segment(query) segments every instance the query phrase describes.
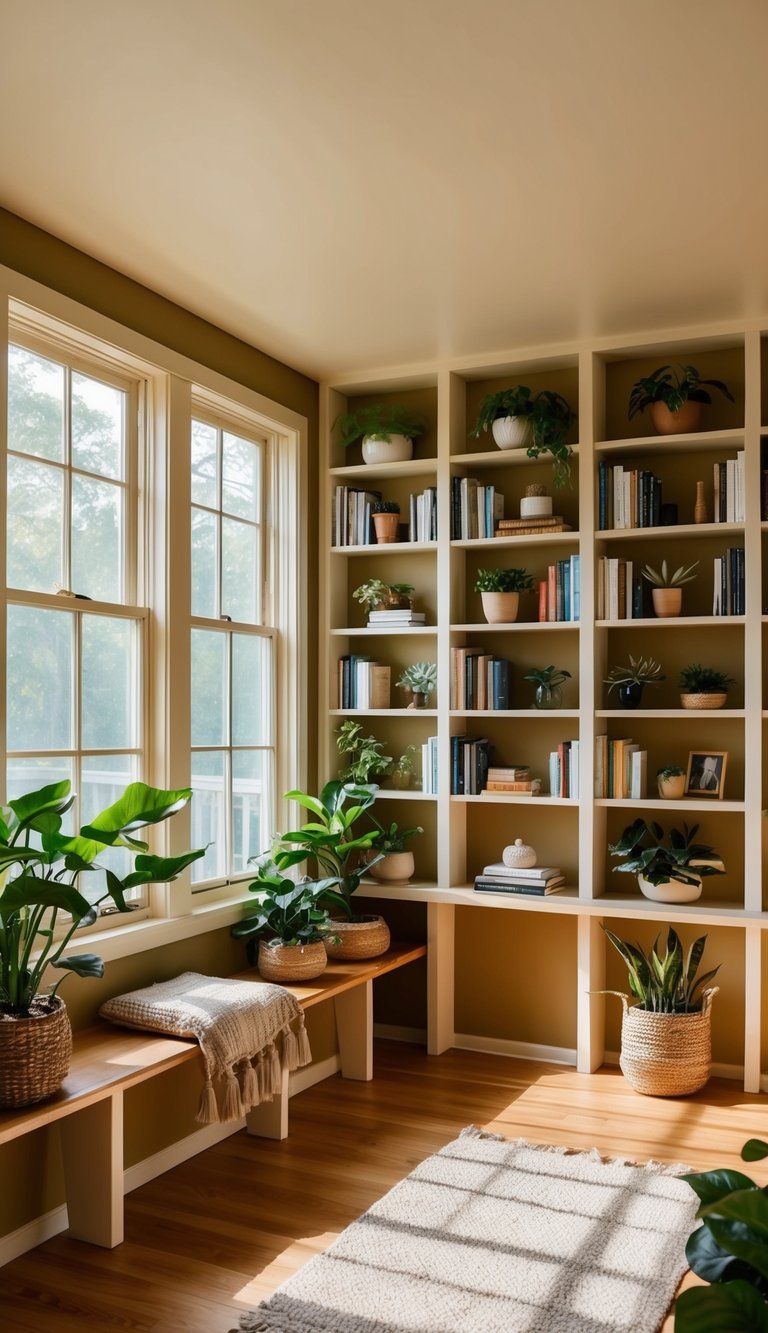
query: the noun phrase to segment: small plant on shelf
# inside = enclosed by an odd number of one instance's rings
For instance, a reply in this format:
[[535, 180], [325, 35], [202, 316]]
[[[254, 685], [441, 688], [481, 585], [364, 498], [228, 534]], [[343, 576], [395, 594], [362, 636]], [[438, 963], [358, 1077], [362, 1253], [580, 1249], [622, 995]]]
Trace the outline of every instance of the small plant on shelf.
[[352, 594], [354, 600], [358, 601], [368, 612], [379, 609], [390, 609], [407, 608], [411, 606], [414, 589], [413, 585], [402, 583], [389, 584], [379, 579], [370, 579], [354, 590]]
[[735, 679], [720, 671], [697, 664], [692, 664], [681, 669], [679, 679], [681, 704], [684, 708], [698, 710], [716, 710], [725, 706], [729, 687], [736, 684]]
[[509, 569], [479, 569], [475, 583], [475, 591], [480, 592], [484, 614], [488, 623], [512, 623], [516, 620], [519, 609], [519, 596], [521, 592], [534, 590], [534, 579], [525, 569], [517, 568]]
[[722, 380], [702, 379], [699, 371], [693, 366], [679, 366], [679, 374], [669, 365], [664, 365], [636, 382], [631, 390], [628, 414], [630, 420], [650, 407], [655, 430], [662, 434], [696, 431], [700, 423], [702, 404], [712, 404], [708, 388], [715, 388], [732, 403], [736, 400]]
[[415, 771], [415, 760], [417, 753], [416, 745], [408, 745], [396, 763], [391, 775], [392, 784], [396, 789], [404, 790], [409, 788]]
[[406, 845], [411, 838], [424, 832], [420, 826], [408, 829], [400, 829], [395, 821], [385, 827], [374, 820], [376, 831], [372, 845], [379, 858], [369, 867], [372, 878], [384, 882], [406, 882], [413, 875], [415, 868], [413, 853]]
[[426, 662], [412, 664], [403, 670], [397, 682], [397, 687], [412, 691], [413, 699], [408, 708], [416, 708], [426, 706], [429, 694], [436, 688], [437, 680], [437, 664]]
[[534, 706], [538, 709], [557, 709], [562, 707], [562, 686], [566, 680], [571, 679], [571, 673], [565, 669], [557, 668], [554, 664], [546, 667], [533, 669], [524, 675], [523, 679], [536, 685]]
[[576, 415], [562, 394], [549, 390], [542, 390], [534, 395], [528, 387], [520, 385], [486, 396], [481, 403], [477, 420], [470, 434], [476, 438], [484, 431], [491, 429], [497, 445], [503, 449], [526, 446], [528, 457], [538, 459], [542, 453], [549, 453], [553, 460], [555, 486], [561, 486], [568, 479], [571, 451], [571, 447], [567, 442], [568, 432], [576, 420]]
[[660, 664], [651, 658], [636, 658], [630, 655], [628, 665], [617, 665], [612, 668], [603, 683], [607, 685], [609, 697], [613, 689], [617, 689], [620, 707], [630, 709], [637, 708], [641, 701], [645, 685], [656, 685], [666, 679]]
[[426, 429], [426, 423], [420, 415], [396, 404], [370, 404], [348, 413], [341, 414], [336, 418], [333, 428], [339, 432], [340, 443], [346, 448], [365, 437], [390, 443], [393, 436], [403, 436], [411, 441], [423, 435]]
[[690, 827], [684, 822], [683, 830], [671, 829], [667, 843], [662, 825], [638, 818], [624, 830], [618, 842], [608, 846], [611, 856], [623, 858], [621, 864], [613, 867], [614, 871], [636, 874], [641, 892], [653, 901], [677, 903], [697, 901], [701, 894], [703, 877], [724, 873], [724, 863], [713, 847], [694, 842], [699, 829], [698, 823]]
[[372, 507], [372, 513], [377, 542], [381, 544], [388, 544], [398, 541], [400, 506], [396, 501], [384, 500], [376, 500]]
[[657, 770], [656, 776], [658, 792], [661, 799], [680, 799], [684, 796], [686, 772], [680, 765], [671, 764]]
[[642, 568], [641, 574], [652, 586], [653, 605], [656, 616], [660, 618], [668, 618], [680, 615], [682, 607], [682, 587], [697, 577], [696, 570], [700, 561], [695, 562], [689, 566], [680, 566], [672, 572], [664, 559], [659, 570], [647, 565]]
[[373, 778], [387, 776], [391, 771], [394, 762], [392, 757], [383, 753], [384, 745], [372, 735], [365, 735], [361, 724], [350, 719], [346, 719], [338, 730], [336, 743], [339, 754], [346, 757], [348, 761], [339, 774], [341, 780], [358, 784], [366, 784]]

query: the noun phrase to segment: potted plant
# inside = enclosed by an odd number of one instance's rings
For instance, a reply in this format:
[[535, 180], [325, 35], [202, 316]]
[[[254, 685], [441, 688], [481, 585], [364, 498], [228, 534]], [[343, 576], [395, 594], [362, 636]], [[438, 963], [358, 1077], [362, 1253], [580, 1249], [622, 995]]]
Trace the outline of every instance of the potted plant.
[[542, 453], [549, 453], [553, 459], [555, 485], [562, 485], [568, 476], [571, 448], [567, 441], [568, 432], [577, 418], [563, 395], [550, 390], [542, 390], [534, 395], [528, 387], [520, 385], [486, 396], [481, 403], [477, 420], [471, 434], [475, 438], [490, 428], [496, 443], [502, 449], [526, 447], [529, 458], [538, 459]]
[[[376, 788], [369, 785], [354, 785], [331, 781], [324, 786], [318, 797], [296, 790], [286, 793], [286, 799], [294, 800], [311, 814], [312, 818], [300, 829], [281, 835], [273, 858], [281, 871], [307, 862], [321, 885], [329, 876], [332, 882], [320, 891], [318, 897], [320, 904], [334, 909], [333, 938], [326, 941], [328, 957], [340, 959], [359, 959], [375, 957], [386, 951], [390, 941], [389, 927], [380, 915], [358, 915], [353, 912], [352, 896], [359, 886], [363, 874], [374, 868], [381, 854], [375, 847], [376, 829], [356, 833], [353, 827], [376, 800]], [[361, 854], [366, 855], [368, 860], [361, 862]]]
[[407, 609], [411, 607], [413, 599], [414, 586], [403, 583], [388, 584], [379, 579], [370, 579], [354, 590], [352, 595], [354, 600], [358, 601], [369, 613], [374, 610], [385, 609]]
[[681, 669], [679, 678], [680, 690], [680, 701], [683, 708], [691, 710], [715, 710], [723, 708], [727, 701], [729, 686], [736, 684], [735, 679], [720, 671], [697, 664], [692, 664]]
[[415, 867], [413, 853], [406, 845], [411, 838], [423, 832], [421, 827], [400, 829], [395, 821], [384, 827], [374, 819], [377, 831], [374, 838], [373, 847], [380, 856], [377, 860], [368, 864], [367, 868], [373, 879], [388, 883], [400, 883], [408, 881], [414, 873]]
[[621, 865], [613, 867], [614, 871], [636, 874], [639, 886], [644, 896], [656, 902], [681, 904], [695, 901], [702, 895], [702, 877], [724, 873], [724, 865], [718, 853], [711, 846], [694, 842], [699, 829], [698, 823], [690, 827], [684, 823], [682, 832], [676, 829], [670, 831], [668, 843], [664, 843], [664, 830], [659, 824], [638, 818], [623, 831], [618, 843], [609, 846], [610, 855], [623, 858]]
[[396, 501], [379, 500], [374, 502], [372, 509], [372, 516], [378, 544], [391, 544], [397, 542], [399, 537], [400, 506]]
[[569, 671], [551, 665], [544, 668], [534, 669], [524, 675], [523, 680], [536, 684], [534, 707], [538, 709], [557, 709], [562, 707], [562, 684], [572, 676]]
[[371, 734], [365, 735], [361, 723], [348, 719], [341, 724], [337, 736], [336, 744], [339, 754], [347, 757], [348, 763], [340, 771], [340, 780], [360, 785], [368, 783], [371, 778], [388, 776], [394, 763], [392, 757], [383, 753], [383, 743], [379, 741]]
[[664, 953], [658, 948], [658, 938], [648, 955], [639, 946], [627, 943], [603, 927], [608, 938], [627, 965], [629, 990], [637, 1003], [629, 1004], [627, 995], [620, 992], [602, 992], [619, 995], [623, 1006], [620, 1066], [625, 1077], [635, 1091], [648, 1095], [667, 1096], [688, 1096], [704, 1086], [709, 1078], [711, 1062], [711, 1005], [718, 988], [709, 987], [719, 968], [697, 977], [706, 942], [706, 935], [697, 939], [684, 955], [681, 941], [673, 929], [669, 928]]
[[682, 608], [682, 586], [698, 577], [695, 572], [699, 562], [698, 560], [688, 567], [681, 566], [673, 572], [669, 571], [666, 560], [663, 560], [659, 572], [647, 564], [641, 571], [643, 577], [651, 583], [654, 611], [657, 617], [666, 618], [679, 616]]
[[517, 618], [519, 607], [519, 592], [532, 590], [534, 586], [533, 579], [524, 568], [478, 570], [474, 591], [480, 592], [484, 615], [489, 623], [513, 623]]
[[[282, 983], [313, 979], [322, 974], [327, 965], [326, 939], [334, 930], [327, 910], [319, 903], [324, 894], [329, 895], [340, 879], [335, 875], [314, 881], [296, 881], [284, 875], [277, 861], [280, 855], [278, 842], [274, 851], [255, 858], [258, 876], [248, 886], [248, 892], [260, 895], [256, 915], [247, 915], [230, 929], [233, 937], [248, 940], [248, 956], [251, 963], [257, 965], [264, 980]], [[253, 947], [258, 942], [258, 954]]]
[[[0, 818], [0, 864], [3, 886], [0, 896], [0, 1107], [20, 1107], [45, 1099], [57, 1091], [68, 1072], [72, 1046], [71, 1029], [65, 1005], [57, 993], [63, 977], [44, 988], [44, 977], [49, 966], [85, 977], [102, 977], [103, 961], [92, 953], [67, 954], [74, 933], [96, 922], [101, 904], [110, 900], [120, 912], [131, 911], [124, 894], [135, 886], [173, 880], [204, 852], [204, 848], [168, 858], [148, 853], [147, 844], [135, 836], [139, 830], [167, 819], [191, 800], [191, 789], [164, 791], [139, 782], [129, 784], [118, 800], [73, 835], [62, 833], [63, 818], [76, 800], [67, 779], [11, 800]], [[115, 845], [129, 850], [134, 868], [122, 877], [110, 869], [104, 869], [106, 889], [96, 898], [80, 889], [80, 879], [101, 870], [97, 859]]]
[[334, 429], [338, 431], [341, 444], [346, 448], [362, 439], [363, 460], [368, 464], [406, 461], [412, 457], [413, 441], [425, 433], [426, 425], [421, 416], [397, 404], [371, 404], [338, 416], [334, 423]]
[[655, 369], [649, 376], [641, 377], [632, 387], [629, 403], [629, 419], [649, 408], [655, 431], [662, 434], [685, 433], [697, 430], [700, 424], [702, 404], [710, 404], [712, 400], [706, 388], [715, 388], [733, 404], [733, 395], [722, 381], [711, 379], [702, 379], [698, 370], [692, 366], [680, 366], [678, 375], [670, 364]]
[[658, 791], [660, 799], [677, 800], [682, 799], [684, 795], [686, 775], [685, 770], [679, 766], [672, 764], [659, 769], [656, 774]]
[[621, 707], [627, 709], [635, 709], [640, 705], [645, 685], [657, 685], [666, 678], [659, 663], [653, 659], [634, 658], [631, 654], [628, 666], [619, 665], [613, 666], [603, 683], [608, 685], [608, 696], [614, 688], [618, 690], [618, 700]]
[[[768, 1330], [768, 1196], [763, 1188], [743, 1173], [729, 1168], [682, 1175], [701, 1201], [696, 1216], [698, 1224], [689, 1237], [684, 1253], [692, 1271], [708, 1285], [698, 1285], [681, 1292], [675, 1307], [675, 1333], [703, 1333], [707, 1330]], [[740, 1157], [746, 1162], [756, 1162], [768, 1156], [768, 1143], [751, 1138], [743, 1146]]]
[[411, 744], [407, 746], [405, 750], [396, 763], [391, 774], [392, 786], [399, 790], [405, 790], [409, 788], [415, 771], [415, 759], [417, 752], [416, 746]]
[[418, 708], [427, 706], [429, 694], [435, 690], [437, 682], [437, 669], [436, 664], [427, 662], [419, 662], [411, 665], [404, 669], [397, 682], [397, 687], [412, 691], [412, 701], [408, 708]]

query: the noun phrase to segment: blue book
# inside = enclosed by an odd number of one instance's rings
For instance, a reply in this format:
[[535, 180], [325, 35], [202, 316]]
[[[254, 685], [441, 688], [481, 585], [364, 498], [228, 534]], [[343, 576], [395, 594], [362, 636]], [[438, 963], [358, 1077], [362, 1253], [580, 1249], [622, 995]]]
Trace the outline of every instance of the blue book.
[[510, 706], [510, 662], [506, 659], [494, 659], [492, 663], [493, 696], [492, 705], [493, 710], [508, 710]]

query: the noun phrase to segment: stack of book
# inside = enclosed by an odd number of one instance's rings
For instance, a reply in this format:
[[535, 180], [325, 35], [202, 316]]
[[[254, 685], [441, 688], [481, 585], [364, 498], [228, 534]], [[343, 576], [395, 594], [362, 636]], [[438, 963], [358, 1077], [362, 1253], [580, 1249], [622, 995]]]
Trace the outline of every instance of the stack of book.
[[455, 795], [479, 795], [485, 786], [489, 765], [490, 742], [488, 738], [468, 738], [464, 736], [452, 736], [451, 741], [451, 793]]
[[482, 485], [474, 478], [454, 476], [451, 480], [451, 535], [454, 540], [486, 539], [493, 536], [495, 526], [504, 516], [505, 497], [492, 485]]
[[744, 548], [728, 548], [725, 555], [714, 559], [713, 616], [745, 615], [745, 573]]
[[429, 737], [422, 745], [422, 790], [424, 794], [436, 795], [438, 791], [438, 736]]
[[382, 498], [380, 491], [370, 491], [344, 486], [337, 486], [334, 493], [331, 518], [332, 528], [332, 546], [376, 545], [376, 535], [372, 520], [373, 504]]
[[349, 709], [381, 710], [391, 708], [391, 667], [374, 661], [367, 657], [355, 655], [344, 655], [339, 659], [338, 670], [338, 708]]
[[496, 528], [496, 537], [514, 537], [528, 535], [546, 534], [571, 531], [570, 525], [565, 522], [562, 516], [552, 515], [522, 517], [514, 519], [500, 519]]
[[625, 620], [643, 618], [645, 614], [646, 602], [643, 580], [639, 570], [634, 567], [633, 561], [616, 558], [603, 557], [598, 560], [597, 577], [596, 620]]
[[539, 599], [538, 618], [539, 622], [555, 621], [566, 622], [577, 622], [580, 618], [580, 558], [577, 553], [568, 558], [558, 561], [548, 567], [547, 578], [539, 583]]
[[644, 800], [647, 796], [647, 752], [629, 738], [608, 739], [607, 735], [597, 735], [595, 739], [594, 793], [596, 798]]
[[426, 621], [426, 616], [424, 612], [417, 612], [408, 606], [403, 608], [375, 610], [369, 611], [368, 622], [368, 628], [382, 629], [424, 625]]
[[744, 450], [737, 452], [735, 459], [729, 459], [723, 462], [714, 462], [713, 469], [714, 521], [743, 523], [745, 518], [744, 475]]
[[559, 743], [556, 751], [550, 752], [549, 765], [550, 793], [552, 797], [564, 799], [579, 798], [579, 740], [568, 740]]
[[436, 486], [427, 487], [421, 494], [411, 494], [409, 500], [409, 539], [413, 542], [428, 542], [437, 540], [437, 495]]
[[451, 673], [450, 708], [457, 710], [508, 710], [510, 706], [511, 674], [511, 662], [507, 659], [495, 657], [479, 647], [451, 648]]
[[605, 530], [640, 528], [659, 526], [661, 519], [662, 487], [661, 479], [649, 470], [626, 470], [620, 465], [613, 465], [601, 460], [598, 466], [598, 529]]
[[531, 795], [538, 794], [540, 787], [540, 779], [531, 779], [529, 766], [489, 766], [483, 794], [504, 794]]
[[475, 878], [474, 889], [478, 892], [505, 893], [545, 896], [555, 892], [565, 883], [565, 878], [560, 869], [552, 867], [509, 868], [502, 862], [486, 866], [480, 875]]

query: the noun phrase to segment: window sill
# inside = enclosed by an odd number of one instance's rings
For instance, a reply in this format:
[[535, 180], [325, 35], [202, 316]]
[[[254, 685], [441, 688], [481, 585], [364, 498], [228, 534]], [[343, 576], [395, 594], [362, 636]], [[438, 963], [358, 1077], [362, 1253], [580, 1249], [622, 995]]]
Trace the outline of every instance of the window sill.
[[[241, 918], [243, 905], [253, 901], [245, 892], [222, 900], [193, 907], [190, 912], [175, 918], [146, 918], [138, 922], [87, 934], [89, 952], [92, 948], [106, 963], [207, 933], [233, 924]], [[81, 935], [70, 942], [64, 955], [82, 952], [85, 936]]]

